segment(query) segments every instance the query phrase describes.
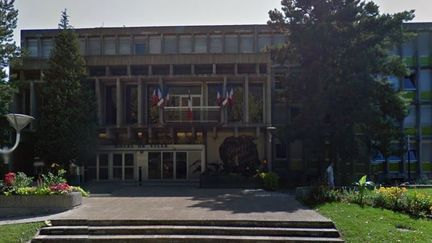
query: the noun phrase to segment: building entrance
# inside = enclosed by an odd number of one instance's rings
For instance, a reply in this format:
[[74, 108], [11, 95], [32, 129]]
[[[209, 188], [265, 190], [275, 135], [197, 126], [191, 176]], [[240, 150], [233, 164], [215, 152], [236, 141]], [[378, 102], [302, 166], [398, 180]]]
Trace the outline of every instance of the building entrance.
[[148, 152], [148, 179], [152, 180], [157, 179], [169, 180], [178, 179], [187, 179], [188, 170], [187, 165], [187, 152], [181, 152], [167, 151], [161, 152]]

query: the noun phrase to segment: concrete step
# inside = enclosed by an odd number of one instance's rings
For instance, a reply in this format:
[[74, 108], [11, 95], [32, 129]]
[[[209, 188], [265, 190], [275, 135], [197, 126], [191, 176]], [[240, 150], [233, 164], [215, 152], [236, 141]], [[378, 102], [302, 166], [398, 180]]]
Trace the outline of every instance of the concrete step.
[[169, 225], [192, 226], [209, 226], [254, 227], [265, 227], [288, 228], [333, 228], [335, 227], [332, 221], [277, 221], [255, 220], [95, 220], [73, 219], [62, 219], [60, 220], [52, 220], [51, 222], [53, 226], [134, 226], [157, 225]]
[[244, 227], [210, 226], [158, 225], [148, 225], [144, 226], [55, 226], [42, 228], [39, 234], [42, 235], [104, 235], [184, 235], [219, 235], [242, 236], [286, 236], [321, 237], [339, 237], [339, 234], [337, 230], [333, 228], [286, 228], [264, 227]]
[[37, 235], [32, 241], [32, 243], [59, 242], [75, 243], [102, 242], [120, 242], [124, 243], [133, 242], [171, 242], [169, 243], [178, 242], [258, 242], [331, 242], [342, 242], [344, 241], [338, 238], [314, 237], [286, 237], [264, 236], [231, 236], [209, 235], [106, 235], [94, 236], [72, 235]]

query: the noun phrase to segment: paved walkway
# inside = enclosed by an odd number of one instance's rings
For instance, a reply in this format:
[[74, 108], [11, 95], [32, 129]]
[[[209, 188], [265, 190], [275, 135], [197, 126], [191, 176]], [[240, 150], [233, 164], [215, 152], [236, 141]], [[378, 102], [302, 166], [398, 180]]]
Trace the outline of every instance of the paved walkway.
[[[26, 220], [37, 221], [49, 219], [84, 219], [95, 220], [130, 219], [134, 220], [143, 219], [163, 220], [167, 219], [178, 220], [257, 220], [284, 221], [330, 221], [316, 212], [303, 206], [295, 200], [294, 195], [288, 193], [268, 192], [257, 189], [204, 189], [188, 187], [124, 187], [113, 191], [109, 194], [94, 194], [91, 198], [83, 198], [83, 204], [75, 209], [62, 213], [45, 217], [39, 217]], [[17, 222], [9, 220], [9, 224]], [[5, 223], [8, 221], [0, 221], [0, 224]]]

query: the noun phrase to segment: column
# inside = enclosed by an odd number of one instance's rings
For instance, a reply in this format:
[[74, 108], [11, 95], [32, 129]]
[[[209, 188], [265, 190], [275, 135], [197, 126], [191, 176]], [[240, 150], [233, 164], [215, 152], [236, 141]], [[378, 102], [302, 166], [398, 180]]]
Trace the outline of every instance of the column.
[[[34, 80], [30, 81], [30, 115], [34, 117], [35, 117], [36, 113], [36, 99], [35, 95]], [[34, 129], [34, 123], [31, 123], [30, 129]]]
[[95, 81], [95, 90], [97, 106], [97, 111], [98, 121], [99, 125], [103, 125], [104, 123], [104, 119], [102, 111], [102, 106], [101, 91], [100, 80], [97, 78]]
[[119, 127], [122, 125], [123, 117], [123, 108], [122, 103], [123, 95], [122, 88], [120, 80], [120, 78], [117, 78], [116, 81], [116, 101], [117, 113], [116, 115], [117, 127]]
[[137, 111], [138, 119], [138, 125], [142, 125], [143, 123], [143, 98], [142, 94], [143, 88], [143, 83], [141, 78], [138, 79], [137, 88], [137, 92], [138, 100], [137, 98], [138, 106], [138, 113]]
[[[266, 117], [265, 122], [266, 126], [271, 126], [272, 122], [271, 117], [272, 107], [271, 103], [272, 87], [271, 70], [271, 66], [268, 62], [267, 67], [267, 80], [265, 88], [266, 92], [265, 103], [266, 101], [265, 108], [265, 115]], [[272, 171], [272, 144], [270, 139], [271, 137], [271, 133], [272, 132], [267, 129], [266, 130], [266, 143], [265, 141], [266, 147], [266, 152], [268, 163], [269, 171]]]
[[244, 85], [244, 119], [245, 123], [249, 123], [249, 79], [248, 75], [245, 76]]

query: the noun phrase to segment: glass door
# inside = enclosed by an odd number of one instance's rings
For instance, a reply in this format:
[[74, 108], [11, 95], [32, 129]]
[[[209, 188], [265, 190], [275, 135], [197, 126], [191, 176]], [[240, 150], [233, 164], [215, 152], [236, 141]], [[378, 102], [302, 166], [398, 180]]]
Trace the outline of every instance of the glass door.
[[187, 152], [177, 152], [168, 151], [164, 152], [148, 152], [148, 179], [153, 180], [160, 180], [187, 179]]
[[163, 179], [174, 179], [174, 163], [173, 152], [163, 152], [162, 155], [163, 161], [163, 165], [162, 169], [163, 169], [162, 173]]
[[161, 152], [149, 152], [148, 155], [148, 179], [161, 179]]
[[176, 161], [175, 159], [176, 165], [176, 179], [186, 179], [187, 177], [187, 152], [176, 152]]

